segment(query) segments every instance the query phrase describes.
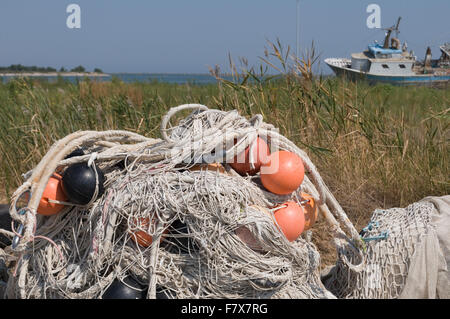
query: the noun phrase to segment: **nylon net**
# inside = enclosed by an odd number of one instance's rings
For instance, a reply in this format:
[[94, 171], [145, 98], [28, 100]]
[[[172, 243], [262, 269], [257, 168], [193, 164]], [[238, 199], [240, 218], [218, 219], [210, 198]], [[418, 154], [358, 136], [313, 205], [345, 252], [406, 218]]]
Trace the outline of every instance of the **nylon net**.
[[[209, 109], [204, 105], [190, 104], [172, 108], [161, 120], [161, 139], [153, 139], [126, 131], [86, 131], [73, 133], [56, 142], [33, 170], [25, 174], [25, 182], [13, 194], [10, 214], [18, 227], [14, 233], [1, 232], [14, 238], [12, 247], [8, 247], [8, 280], [0, 287], [8, 298], [101, 298], [115, 281], [131, 277], [142, 285], [147, 298], [395, 298], [402, 290], [416, 244], [428, 228], [430, 206], [426, 204], [414, 204], [405, 209], [376, 211], [361, 237], [324, 182], [306, 153], [278, 132], [272, 125], [264, 123], [261, 114], [247, 120], [236, 111], [227, 112]], [[276, 195], [264, 189], [258, 176], [240, 176], [226, 163], [255, 143], [257, 137], [264, 137], [272, 150], [287, 150], [302, 157], [306, 173], [303, 183], [291, 195]], [[312, 195], [329, 227], [339, 258], [335, 267], [322, 281], [319, 274], [320, 254], [310, 239], [312, 228], [293, 242], [288, 241], [278, 226], [273, 213], [277, 204], [290, 200], [301, 201], [301, 191]], [[104, 193], [85, 205], [61, 202], [66, 207], [55, 216], [42, 216], [36, 212], [44, 190], [52, 173], [62, 174], [69, 165], [82, 162], [100, 169], [105, 175]], [[193, 112], [172, 125], [175, 115], [190, 108]], [[86, 155], [66, 156], [80, 147], [84, 149]], [[97, 172], [95, 194], [99, 194], [99, 180]]]
[[[204, 163], [205, 155], [217, 154], [218, 145], [225, 146], [221, 159], [231, 158], [249, 146], [259, 134], [276, 141], [277, 133], [267, 133], [272, 127], [262, 122], [261, 116], [248, 120], [234, 112], [222, 112], [195, 105], [197, 110], [174, 126], [169, 128], [170, 118], [184, 107], [173, 110], [162, 120], [162, 140], [151, 139], [121, 131], [95, 132], [79, 132], [57, 142], [14, 195], [13, 203], [27, 190], [31, 190], [31, 198], [23, 216], [12, 208], [12, 216], [24, 225], [25, 231], [14, 251], [18, 258], [14, 274], [8, 278], [7, 293], [8, 298], [101, 298], [113, 281], [131, 276], [137, 281], [149, 287], [147, 297], [184, 298], [333, 298], [320, 281], [319, 272], [320, 256], [315, 246], [301, 237], [291, 244], [277, 226], [271, 209], [277, 204], [299, 196], [299, 191], [309, 187], [318, 196], [318, 192], [310, 181], [289, 196], [278, 196], [265, 191], [255, 177], [243, 177], [235, 173], [228, 165], [216, 165], [217, 170], [212, 170]], [[55, 216], [46, 217], [35, 213], [39, 188], [46, 183], [53, 171], [60, 173], [70, 164], [83, 161], [94, 163], [104, 172], [106, 179], [104, 194], [84, 207], [67, 203], [66, 208]], [[63, 159], [77, 147], [82, 147], [88, 155]], [[293, 148], [291, 144], [281, 141], [283, 149]], [[234, 145], [235, 138], [242, 142]]]
[[407, 280], [412, 259], [420, 243], [432, 227], [430, 223], [434, 205], [430, 202], [416, 202], [405, 208], [394, 208], [386, 210], [375, 210], [368, 225], [360, 232], [365, 243], [362, 264], [365, 266], [356, 269], [347, 263], [348, 259], [341, 254], [336, 265], [330, 272], [324, 281], [327, 288], [339, 298], [389, 299], [398, 298], [402, 292]]

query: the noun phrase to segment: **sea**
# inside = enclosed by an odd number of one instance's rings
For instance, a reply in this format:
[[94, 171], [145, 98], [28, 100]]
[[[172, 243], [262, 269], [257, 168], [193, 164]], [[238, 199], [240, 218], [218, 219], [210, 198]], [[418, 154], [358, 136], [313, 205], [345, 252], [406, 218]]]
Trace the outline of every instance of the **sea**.
[[[210, 74], [168, 74], [146, 73], [112, 73], [102, 77], [88, 77], [94, 81], [111, 81], [116, 78], [126, 83], [143, 82], [153, 82], [177, 84], [205, 85], [210, 84], [215, 84], [218, 80]], [[86, 76], [65, 76], [61, 78], [68, 82], [76, 83], [83, 80]], [[58, 78], [57, 76], [34, 76], [31, 78], [52, 82], [56, 82]], [[1, 81], [5, 83], [16, 77], [14, 76], [2, 76]], [[227, 80], [233, 80], [232, 76], [220, 76]]]

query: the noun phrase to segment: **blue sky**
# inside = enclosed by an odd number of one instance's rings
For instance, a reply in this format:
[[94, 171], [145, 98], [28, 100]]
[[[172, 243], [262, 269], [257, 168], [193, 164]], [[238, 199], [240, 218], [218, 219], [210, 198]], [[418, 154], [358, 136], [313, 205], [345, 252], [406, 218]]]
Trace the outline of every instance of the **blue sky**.
[[[296, 34], [296, 0], [229, 0], [225, 1], [209, 0], [80, 0], [0, 0], [0, 65], [20, 64], [71, 68], [80, 64], [91, 70], [97, 66], [107, 72], [197, 73], [208, 73], [208, 66], [220, 65], [223, 70], [227, 70], [228, 52], [235, 58], [246, 57], [251, 65], [257, 65], [269, 40], [275, 41], [277, 36], [284, 45], [290, 45], [295, 52]], [[435, 58], [439, 54], [438, 45], [446, 41], [450, 43], [450, 0], [340, 0], [301, 0], [300, 25], [300, 46], [306, 48], [314, 40], [322, 61], [326, 57], [343, 57], [366, 48], [368, 43], [376, 39], [382, 42], [384, 31], [366, 28], [366, 20], [369, 15], [366, 11], [368, 4], [375, 3], [381, 7], [381, 24], [386, 27], [393, 25], [398, 16], [402, 16], [400, 39], [407, 41], [409, 49], [413, 49], [419, 58], [423, 58], [427, 44], [431, 46]], [[66, 25], [66, 6], [76, 2], [81, 8], [81, 29], [69, 29]], [[319, 70], [325, 73], [331, 72], [323, 65]]]

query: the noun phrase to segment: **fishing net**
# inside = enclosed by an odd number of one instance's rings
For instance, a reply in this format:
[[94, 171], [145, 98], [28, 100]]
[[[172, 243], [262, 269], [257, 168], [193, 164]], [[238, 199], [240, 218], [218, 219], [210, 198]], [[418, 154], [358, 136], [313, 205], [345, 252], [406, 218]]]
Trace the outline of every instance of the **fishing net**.
[[450, 217], [450, 196], [445, 196], [441, 198], [428, 198], [410, 205], [405, 208], [395, 208], [384, 210], [375, 210], [368, 225], [361, 232], [361, 237], [364, 242], [361, 264], [365, 267], [356, 267], [341, 256], [336, 264], [324, 278], [325, 286], [339, 298], [389, 299], [398, 298], [450, 298], [450, 280], [447, 266], [450, 255], [449, 235]]
[[[261, 114], [247, 119], [234, 110], [228, 112], [210, 109], [203, 105], [187, 104], [171, 109], [161, 120], [161, 139], [152, 139], [127, 131], [85, 131], [73, 133], [56, 142], [33, 170], [25, 174], [26, 181], [13, 194], [10, 213], [15, 222], [15, 232], [2, 232], [14, 237], [12, 247], [6, 247], [15, 260], [9, 263], [9, 276], [4, 287], [6, 298], [101, 298], [114, 281], [131, 277], [146, 287], [146, 298], [362, 298], [397, 297], [405, 285], [405, 277], [417, 243], [429, 229], [429, 208], [421, 204], [405, 210], [376, 212], [362, 238], [377, 237], [374, 241], [364, 241], [327, 187], [306, 153], [282, 135], [271, 125], [263, 122]], [[257, 137], [264, 137], [272, 150], [287, 150], [302, 157], [306, 173], [302, 185], [290, 195], [276, 195], [264, 189], [258, 176], [240, 176], [227, 163], [247, 148], [252, 148]], [[300, 203], [301, 191], [311, 194], [318, 205], [321, 215], [327, 223], [339, 256], [338, 262], [322, 284], [319, 271], [320, 255], [311, 239], [311, 229], [290, 243], [278, 227], [273, 215], [276, 205], [292, 199]], [[99, 193], [97, 167], [105, 174], [104, 193], [84, 205], [62, 202], [66, 207], [56, 215], [48, 217], [35, 213], [50, 176], [55, 173], [62, 174], [69, 165], [82, 162], [96, 169], [96, 183], [95, 194]], [[65, 158], [80, 146], [87, 154]], [[191, 110], [190, 114], [172, 123], [184, 110]], [[381, 231], [389, 232], [388, 237], [380, 239]]]

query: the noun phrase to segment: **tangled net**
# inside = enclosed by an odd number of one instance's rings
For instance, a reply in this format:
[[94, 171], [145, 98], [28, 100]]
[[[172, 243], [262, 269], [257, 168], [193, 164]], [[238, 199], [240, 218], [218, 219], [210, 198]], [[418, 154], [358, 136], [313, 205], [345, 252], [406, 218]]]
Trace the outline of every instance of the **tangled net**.
[[417, 202], [405, 208], [395, 208], [387, 210], [376, 210], [373, 215], [368, 225], [362, 232], [362, 237], [367, 243], [364, 256], [364, 268], [354, 269], [339, 260], [325, 281], [326, 287], [339, 298], [355, 298], [388, 299], [397, 298], [402, 294], [408, 278], [410, 265], [414, 255], [419, 248], [420, 243], [424, 242], [424, 238], [434, 231], [430, 222], [435, 206], [430, 202]]
[[[5, 288], [7, 298], [101, 298], [113, 281], [130, 276], [148, 287], [147, 298], [312, 298], [369, 297], [369, 293], [354, 293], [368, 282], [363, 268], [376, 244], [363, 248], [360, 236], [323, 181], [307, 154], [278, 132], [273, 126], [263, 122], [261, 114], [248, 120], [234, 111], [227, 112], [209, 109], [204, 105], [188, 104], [173, 108], [163, 117], [161, 124], [161, 139], [152, 139], [128, 131], [76, 132], [56, 142], [33, 171], [26, 174], [27, 181], [14, 192], [10, 213], [14, 220], [25, 227], [13, 251], [18, 260]], [[240, 176], [227, 165], [211, 167], [210, 162], [225, 163], [249, 147], [258, 136], [264, 137], [272, 147], [300, 155], [305, 165], [305, 178], [298, 190], [287, 196], [279, 196], [266, 191], [261, 185], [258, 177]], [[340, 258], [326, 287], [319, 278], [320, 255], [309, 239], [309, 231], [291, 243], [283, 235], [275, 221], [271, 208], [290, 199], [299, 200], [301, 190], [310, 193], [317, 202], [322, 216], [328, 222]], [[58, 214], [48, 218], [35, 213], [50, 176], [55, 172], [62, 173], [67, 166], [80, 162], [94, 163], [106, 174], [105, 193], [85, 206], [69, 204]], [[139, 230], [152, 236], [152, 243], [146, 248], [136, 243]], [[172, 127], [169, 122], [175, 114], [186, 109], [195, 110]], [[79, 146], [88, 154], [64, 159]], [[17, 208], [26, 193], [28, 204], [20, 215]], [[348, 284], [356, 276], [361, 276], [354, 286]], [[399, 281], [397, 289], [405, 283]]]

